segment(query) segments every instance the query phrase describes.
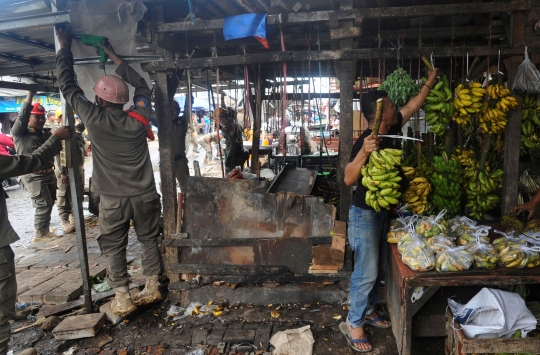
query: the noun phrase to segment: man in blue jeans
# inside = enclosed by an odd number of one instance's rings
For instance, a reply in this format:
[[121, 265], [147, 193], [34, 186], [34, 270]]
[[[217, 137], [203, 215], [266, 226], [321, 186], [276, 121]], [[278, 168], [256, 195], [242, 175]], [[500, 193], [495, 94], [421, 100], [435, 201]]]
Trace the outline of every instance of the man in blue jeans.
[[[385, 210], [378, 213], [365, 203], [365, 196], [367, 189], [359, 183], [349, 213], [348, 236], [350, 245], [354, 252], [354, 270], [351, 277], [350, 293], [349, 297], [350, 307], [346, 324], [342, 323], [340, 327], [354, 351], [367, 352], [373, 349], [366, 336], [364, 326], [369, 325], [380, 328], [387, 328], [391, 326], [390, 322], [380, 318], [374, 308], [378, 301], [377, 283], [378, 277], [385, 277], [383, 271], [386, 265], [386, 250], [385, 229], [387, 214]], [[369, 126], [358, 139], [353, 146], [350, 161], [345, 170], [344, 182], [349, 186], [361, 180], [361, 169], [367, 162], [372, 151], [387, 148], [400, 148], [401, 142], [396, 139], [373, 137], [371, 128], [375, 117], [377, 99], [383, 98], [383, 110], [379, 134], [398, 134], [414, 113], [419, 110], [436, 81], [437, 69], [428, 72], [428, 81], [422, 86], [418, 95], [414, 97], [398, 112], [392, 104], [384, 91], [374, 91], [364, 94], [361, 100], [361, 108]]]

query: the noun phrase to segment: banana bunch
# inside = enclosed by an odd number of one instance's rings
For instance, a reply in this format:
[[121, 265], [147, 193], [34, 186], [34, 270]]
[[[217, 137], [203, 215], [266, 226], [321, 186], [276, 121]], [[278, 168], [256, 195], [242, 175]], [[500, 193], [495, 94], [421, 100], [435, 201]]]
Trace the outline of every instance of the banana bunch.
[[508, 111], [518, 106], [518, 101], [511, 94], [510, 90], [499, 84], [488, 86], [487, 93], [490, 100], [489, 102], [484, 102], [482, 109], [477, 118], [478, 120], [478, 126], [481, 132], [485, 134], [494, 134], [505, 129], [508, 121]]
[[[423, 177], [416, 177], [411, 181], [407, 190], [403, 195], [403, 200], [414, 213], [420, 215], [424, 213], [428, 204], [427, 198], [431, 190], [431, 185], [427, 179]], [[405, 175], [407, 176], [407, 172], [404, 170]]]
[[433, 205], [439, 210], [446, 209], [448, 212], [448, 216], [454, 216], [459, 213], [461, 201], [461, 189], [462, 179], [459, 159], [450, 159], [444, 151], [442, 156], [435, 156], [433, 164], [432, 164], [434, 172], [430, 180], [434, 188]]
[[485, 172], [477, 172], [478, 180], [469, 180], [466, 186], [467, 203], [466, 205], [469, 209], [469, 215], [470, 217], [478, 220], [483, 218], [484, 213], [496, 207], [501, 200], [495, 192], [498, 189], [503, 177], [504, 173], [503, 169], [497, 169], [491, 173]]
[[429, 179], [430, 179], [433, 174], [433, 168], [430, 160], [426, 152], [423, 152], [421, 158], [421, 164], [420, 168], [419, 173], [420, 174]]
[[505, 234], [507, 233], [499, 233], [505, 235], [502, 237], [500, 237], [494, 240], [492, 244], [496, 251], [499, 253], [504, 249], [509, 246], [511, 246], [515, 248], [526, 243], [523, 239], [513, 237], [513, 233]]
[[396, 205], [401, 194], [398, 190], [400, 186], [399, 182], [402, 178], [399, 175], [399, 167], [401, 160], [402, 150], [389, 148], [378, 151], [373, 151], [370, 155], [368, 164], [362, 167], [362, 185], [368, 189], [366, 196], [366, 204], [372, 207], [375, 211], [379, 212], [383, 209], [390, 209], [390, 205]]
[[[432, 270], [435, 266], [435, 259], [433, 253], [423, 240], [417, 236], [413, 235], [410, 242], [401, 244], [401, 248], [402, 261], [407, 265], [413, 270], [418, 271], [427, 271]], [[400, 244], [398, 241], [398, 251], [400, 248]], [[404, 238], [399, 241], [401, 242]]]
[[404, 236], [409, 235], [409, 233], [407, 229], [403, 228], [402, 229], [394, 230], [390, 230], [387, 234], [387, 239], [388, 243], [398, 243]]
[[472, 116], [480, 111], [483, 106], [483, 99], [486, 92], [480, 83], [470, 83], [467, 87], [460, 84], [457, 86], [455, 91], [456, 95], [453, 102], [454, 111], [453, 120], [464, 129], [468, 129], [471, 123]]
[[452, 102], [453, 94], [450, 89], [450, 85], [447, 78], [444, 74], [442, 80], [437, 83], [426, 98], [424, 106], [425, 116], [425, 120], [429, 127], [429, 131], [439, 135], [443, 135], [453, 115], [454, 109]]
[[520, 149], [520, 155], [526, 155], [529, 149], [534, 149], [535, 147], [533, 142], [531, 142], [530, 138], [534, 133], [536, 127], [540, 126], [540, 107], [536, 99], [536, 95], [532, 94], [526, 94], [523, 101], [522, 118], [522, 131]]
[[523, 244], [511, 242], [499, 252], [499, 256], [500, 262], [504, 267], [509, 268], [516, 268], [520, 269], [525, 268], [532, 268], [540, 266], [540, 254]]
[[473, 256], [466, 248], [462, 247], [458, 247], [456, 248], [449, 248], [440, 252], [436, 256], [436, 270], [440, 272], [455, 271], [465, 271], [469, 269], [474, 261]]
[[[540, 162], [540, 137], [534, 133], [522, 140], [523, 144], [528, 150], [532, 161], [536, 162]], [[522, 127], [522, 133], [523, 131], [523, 125]], [[523, 134], [522, 137], [523, 139]]]
[[404, 174], [408, 181], [411, 181], [417, 177], [418, 177], [418, 170], [411, 166], [401, 166], [401, 168]]
[[[472, 244], [477, 242], [476, 234], [475, 236], [474, 233], [465, 232], [461, 234], [460, 234], [458, 238], [457, 239], [457, 244], [461, 246], [464, 246]], [[479, 237], [480, 241], [484, 242], [485, 243], [489, 243], [490, 241], [489, 237], [486, 235], [480, 235]]]

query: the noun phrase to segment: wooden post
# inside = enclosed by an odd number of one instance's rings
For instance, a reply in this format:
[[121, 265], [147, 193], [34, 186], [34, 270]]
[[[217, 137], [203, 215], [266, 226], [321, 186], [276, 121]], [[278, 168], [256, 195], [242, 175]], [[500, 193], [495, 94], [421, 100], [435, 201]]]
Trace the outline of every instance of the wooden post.
[[256, 86], [256, 97], [254, 98], [256, 101], [255, 108], [256, 106], [256, 111], [254, 116], [253, 127], [252, 157], [251, 166], [252, 172], [257, 175], [259, 170], [258, 162], [259, 164], [258, 157], [259, 145], [261, 125], [261, 103], [262, 99], [261, 84], [261, 65], [259, 62], [258, 66]]
[[[83, 199], [84, 183], [80, 167], [84, 164], [84, 160], [78, 147], [75, 134], [73, 132], [75, 125], [75, 120], [72, 108], [61, 93], [61, 98], [63, 117], [63, 125], [71, 127], [72, 135], [70, 141], [65, 140], [64, 147], [65, 165], [68, 169], [68, 173], [70, 185], [70, 191], [72, 203], [72, 211], [75, 224], [76, 238], [78, 250], [85, 307], [87, 314], [93, 313], [93, 309], [91, 291], [91, 286], [89, 272], [84, 216], [82, 203]], [[55, 3], [51, 4], [53, 13], [64, 9], [64, 1], [58, 1]], [[60, 50], [59, 42], [54, 32], [55, 44], [56, 51]]]
[[[339, 151], [338, 174], [338, 179], [340, 186], [340, 202], [339, 206], [340, 216], [340, 220], [345, 222], [348, 221], [348, 211], [352, 201], [352, 187], [348, 186], [344, 183], [344, 177], [345, 169], [348, 163], [352, 149], [353, 139], [353, 88], [356, 71], [356, 63], [354, 59], [351, 60], [340, 60], [338, 75], [340, 82], [340, 132]], [[352, 38], [340, 39], [340, 50], [352, 49], [353, 43]], [[352, 0], [342, 0], [340, 3], [340, 10], [350, 10], [354, 7]], [[341, 22], [339, 27], [345, 30], [353, 28], [354, 24], [353, 19]]]
[[[510, 111], [508, 117], [508, 123], [505, 134], [504, 167], [505, 176], [503, 182], [501, 210], [502, 215], [509, 214], [512, 207], [517, 204], [519, 173], [519, 151], [521, 132], [523, 98], [517, 95], [518, 107]], [[525, 25], [525, 12], [513, 12], [511, 18], [511, 45], [524, 45]], [[517, 69], [523, 60], [523, 54], [509, 57], [508, 78], [508, 87], [511, 88], [513, 84]]]
[[[174, 73], [166, 72], [155, 74], [155, 102], [156, 114], [160, 130], [159, 139], [160, 169], [162, 201], [163, 207], [163, 217], [164, 239], [169, 239], [176, 233], [177, 201], [177, 195], [174, 164], [174, 144], [175, 140], [173, 136], [174, 129], [173, 125], [172, 102], [178, 82]], [[157, 44], [163, 39], [161, 34], [157, 34], [153, 27], [152, 40], [156, 54], [162, 54], [168, 58], [174, 58], [174, 53], [157, 47]], [[165, 254], [163, 258], [163, 263], [179, 263], [178, 248], [165, 248]], [[163, 22], [163, 5], [154, 5], [151, 10], [152, 20], [154, 27]], [[179, 281], [179, 274], [167, 274], [170, 281], [175, 282]], [[191, 114], [185, 113], [188, 119], [191, 119]]]

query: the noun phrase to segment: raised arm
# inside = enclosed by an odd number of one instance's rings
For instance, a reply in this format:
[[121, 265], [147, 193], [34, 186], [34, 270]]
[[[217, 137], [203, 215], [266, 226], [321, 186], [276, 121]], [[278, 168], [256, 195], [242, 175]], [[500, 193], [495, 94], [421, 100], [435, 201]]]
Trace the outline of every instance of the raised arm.
[[56, 30], [57, 37], [60, 44], [61, 49], [57, 52], [56, 61], [58, 84], [62, 93], [66, 100], [77, 113], [85, 125], [88, 125], [87, 121], [88, 117], [91, 117], [93, 111], [99, 108], [86, 98], [82, 89], [76, 84], [73, 66], [73, 55], [71, 51], [71, 43], [72, 39], [68, 29], [61, 28]]
[[28, 132], [28, 124], [32, 109], [32, 102], [35, 92], [29, 91], [26, 98], [23, 103], [21, 109], [15, 122], [11, 130], [12, 136], [16, 137], [24, 136], [23, 135]]
[[433, 87], [435, 85], [438, 69], [432, 70], [434, 71], [428, 70], [428, 79], [426, 83], [422, 85], [421, 89], [419, 94], [412, 98], [400, 111], [403, 117], [402, 128], [414, 114], [419, 111], [430, 91]]
[[345, 170], [344, 179], [345, 184], [349, 186], [355, 183], [360, 180], [361, 176], [361, 169], [366, 163], [372, 151], [378, 150], [378, 147], [380, 139], [370, 135], [365, 138], [362, 146], [352, 161], [348, 163]]

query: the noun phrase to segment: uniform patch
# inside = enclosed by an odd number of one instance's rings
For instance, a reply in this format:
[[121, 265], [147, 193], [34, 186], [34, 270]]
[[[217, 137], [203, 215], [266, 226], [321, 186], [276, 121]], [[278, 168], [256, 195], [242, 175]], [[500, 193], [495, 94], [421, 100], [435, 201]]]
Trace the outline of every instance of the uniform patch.
[[85, 94], [79, 93], [77, 96], [79, 99], [86, 103], [87, 101], [88, 103], [88, 99], [83, 95]]
[[145, 108], [147, 105], [147, 100], [143, 98], [138, 98], [136, 102], [136, 106], [140, 108]]

